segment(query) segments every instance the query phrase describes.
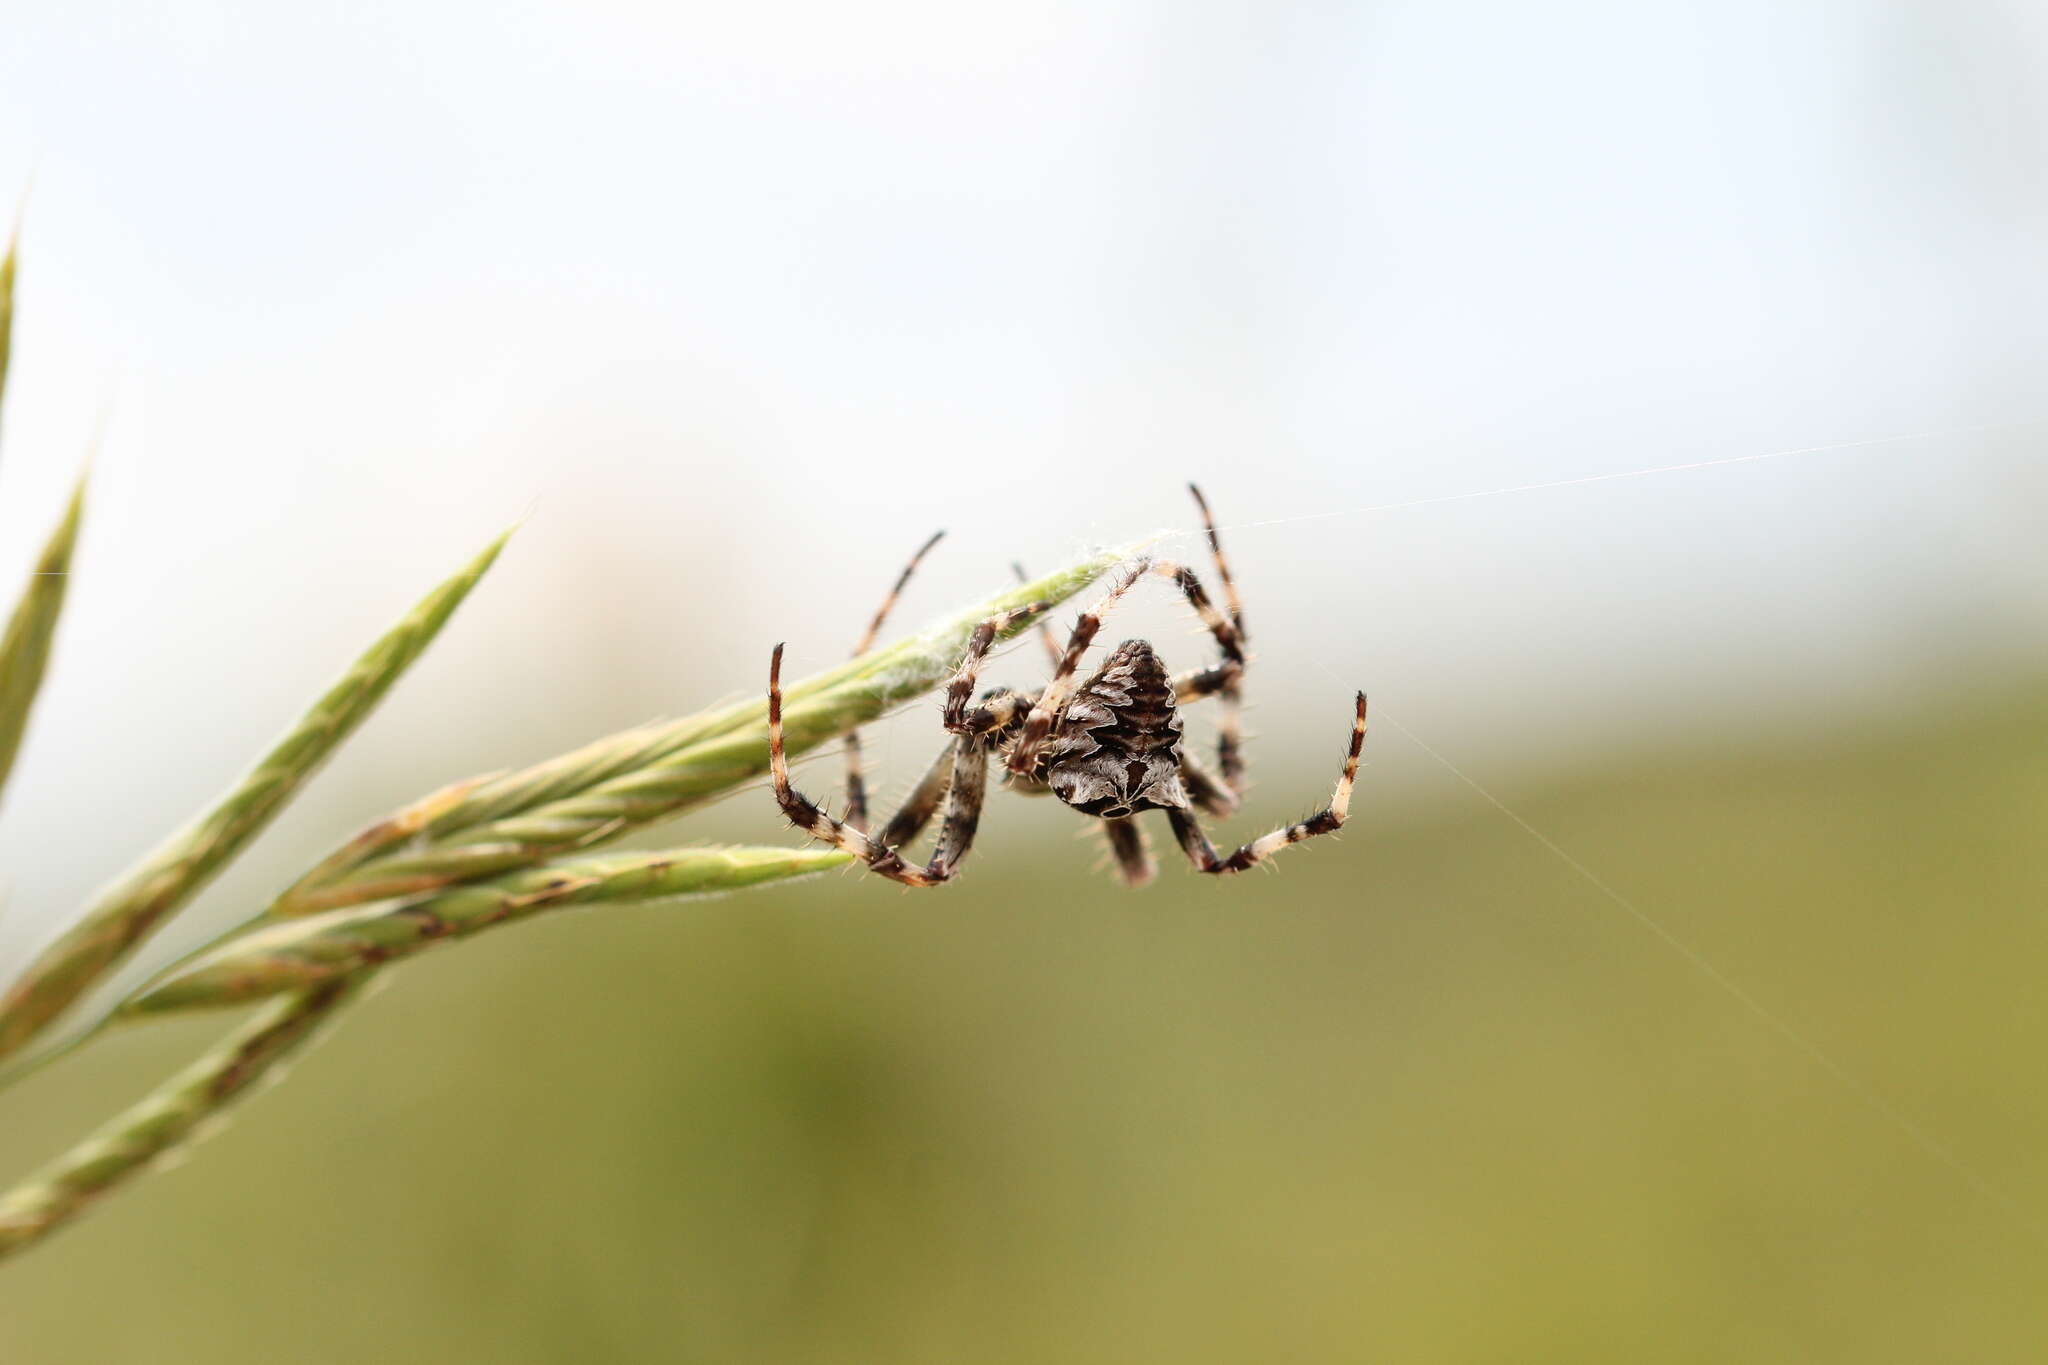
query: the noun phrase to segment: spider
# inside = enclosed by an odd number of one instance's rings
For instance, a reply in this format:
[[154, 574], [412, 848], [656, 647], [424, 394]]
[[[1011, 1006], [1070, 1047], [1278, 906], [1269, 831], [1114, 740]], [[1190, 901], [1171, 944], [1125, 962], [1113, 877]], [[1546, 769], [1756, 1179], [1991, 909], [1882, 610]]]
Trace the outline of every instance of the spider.
[[[853, 855], [873, 872], [910, 886], [933, 886], [952, 880], [971, 845], [982, 813], [990, 758], [1002, 758], [1004, 784], [1026, 795], [1050, 794], [1100, 823], [1119, 872], [1133, 887], [1149, 881], [1156, 869], [1136, 816], [1163, 809], [1181, 847], [1197, 871], [1234, 874], [1261, 863], [1284, 846], [1339, 829], [1345, 820], [1366, 731], [1367, 697], [1359, 692], [1345, 762], [1328, 807], [1220, 856], [1198, 822], [1195, 807], [1221, 818], [1236, 812], [1245, 789], [1241, 734], [1241, 683], [1247, 662], [1242, 608], [1207, 501], [1191, 483], [1230, 613], [1223, 615], [1191, 569], [1165, 560], [1139, 559], [1121, 567], [1104, 597], [1080, 617], [1062, 651], [1047, 628], [1039, 627], [1055, 669], [1048, 685], [1033, 694], [996, 686], [973, 698], [979, 670], [998, 635], [1009, 625], [1050, 609], [1043, 601], [991, 617], [977, 626], [945, 695], [942, 723], [952, 739], [879, 834], [868, 832], [866, 793], [857, 733], [846, 737], [848, 812], [838, 820], [792, 787], [785, 753], [780, 678], [783, 644], [775, 645], [770, 667], [768, 706], [771, 771], [778, 806], [796, 827]], [[1169, 579], [1179, 588], [1216, 642], [1221, 660], [1207, 668], [1171, 676], [1151, 642], [1125, 640], [1084, 680], [1078, 669], [1109, 608], [1148, 575]], [[1216, 772], [1212, 774], [1184, 747], [1179, 706], [1212, 696], [1220, 700]], [[940, 535], [932, 536], [904, 568], [853, 653], [869, 649], [901, 591]], [[934, 850], [921, 866], [901, 853], [929, 825], [943, 800], [947, 807]]]

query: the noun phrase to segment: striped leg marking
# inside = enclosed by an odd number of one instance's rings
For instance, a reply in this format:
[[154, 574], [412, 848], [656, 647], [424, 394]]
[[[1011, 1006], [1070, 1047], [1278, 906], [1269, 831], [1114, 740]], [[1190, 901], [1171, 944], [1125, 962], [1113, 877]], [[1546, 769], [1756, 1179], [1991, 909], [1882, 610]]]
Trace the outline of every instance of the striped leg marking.
[[[1245, 786], [1242, 753], [1241, 702], [1240, 682], [1247, 663], [1240, 630], [1216, 608], [1193, 571], [1184, 567], [1163, 563], [1154, 566], [1154, 572], [1172, 577], [1216, 641], [1223, 658], [1217, 667], [1174, 679], [1177, 698], [1186, 699], [1214, 692], [1222, 700], [1217, 723], [1218, 764], [1224, 786], [1236, 797], [1242, 797]], [[1231, 599], [1235, 599], [1235, 588], [1224, 578]]]
[[1016, 622], [1051, 610], [1047, 602], [1034, 602], [987, 619], [976, 625], [960, 664], [948, 685], [943, 711], [945, 729], [957, 734], [980, 734], [998, 723], [989, 715], [987, 705], [970, 710], [969, 706], [982, 664], [999, 635]]
[[[946, 813], [938, 844], [929, 862], [921, 868], [903, 860], [895, 849], [834, 818], [791, 785], [784, 738], [780, 679], [783, 645], [777, 644], [772, 655], [768, 695], [770, 768], [778, 805], [793, 824], [805, 832], [858, 858], [872, 871], [909, 886], [933, 886], [949, 880], [972, 843], [985, 793], [988, 755], [984, 745], [971, 737], [956, 739], [950, 748], [952, 762], [945, 783]], [[916, 790], [905, 812], [889, 823], [892, 830], [907, 823], [920, 827], [929, 819], [940, 789], [929, 773]], [[913, 809], [921, 799], [932, 803], [922, 813]]]
[[1243, 608], [1240, 595], [1227, 563], [1213, 515], [1205, 497], [1198, 486], [1191, 482], [1188, 486], [1201, 514], [1219, 578], [1222, 583], [1232, 622], [1240, 638], [1245, 636]]
[[[922, 560], [946, 534], [942, 529], [930, 537], [916, 551], [902, 570], [850, 655], [856, 659], [872, 647], [882, 627]], [[847, 813], [844, 822], [855, 830], [867, 830], [867, 793], [864, 777], [860, 737], [857, 730], [846, 735], [843, 744], [847, 767]]]
[[1242, 846], [1226, 857], [1219, 856], [1192, 813], [1181, 810], [1169, 811], [1169, 820], [1183, 849], [1198, 871], [1214, 874], [1236, 873], [1262, 862], [1286, 846], [1339, 829], [1345, 821], [1366, 733], [1368, 704], [1364, 692], [1356, 696], [1356, 711], [1346, 761], [1328, 807], [1305, 820], [1275, 831]]
[[[1246, 789], [1243, 749], [1241, 676], [1245, 661], [1241, 652], [1246, 636], [1241, 596], [1227, 561], [1211, 509], [1199, 487], [1191, 482], [1188, 486], [1202, 516], [1211, 552], [1223, 589], [1239, 649], [1234, 661], [1236, 673], [1218, 679], [1214, 689], [1220, 694], [1217, 743], [1218, 763], [1225, 785], [1241, 799]], [[1221, 673], [1232, 668], [1232, 652], [1225, 648], [1226, 663]]]

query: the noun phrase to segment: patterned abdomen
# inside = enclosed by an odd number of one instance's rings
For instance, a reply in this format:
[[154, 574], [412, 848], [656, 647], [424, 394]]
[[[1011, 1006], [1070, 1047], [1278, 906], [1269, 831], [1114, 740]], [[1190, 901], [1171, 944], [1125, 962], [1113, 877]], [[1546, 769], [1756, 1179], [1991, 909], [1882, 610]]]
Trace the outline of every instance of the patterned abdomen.
[[1178, 771], [1182, 725], [1168, 672], [1148, 641], [1130, 640], [1123, 642], [1073, 696], [1059, 737], [1047, 747], [1040, 774], [1060, 799], [1086, 814], [1115, 818], [1150, 809], [1185, 809], [1190, 804]]

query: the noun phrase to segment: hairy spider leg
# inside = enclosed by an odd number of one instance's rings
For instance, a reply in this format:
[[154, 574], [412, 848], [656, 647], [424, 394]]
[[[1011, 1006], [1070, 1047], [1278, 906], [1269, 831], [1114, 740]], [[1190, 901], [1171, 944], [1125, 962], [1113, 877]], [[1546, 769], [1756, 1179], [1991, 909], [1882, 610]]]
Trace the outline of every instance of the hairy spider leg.
[[[903, 568], [849, 657], [857, 658], [872, 647], [882, 627], [922, 560], [946, 534], [942, 529], [930, 536], [915, 552]], [[843, 741], [847, 770], [846, 786], [847, 800], [846, 823], [856, 830], [865, 831], [867, 827], [867, 792], [864, 777], [860, 736], [857, 730], [847, 734]]]
[[[997, 635], [1014, 622], [1049, 608], [1041, 602], [1000, 614], [977, 625], [959, 672], [949, 686], [945, 721], [955, 737], [948, 747], [951, 763], [942, 780], [929, 772], [914, 790], [904, 810], [889, 822], [884, 833], [902, 836], [895, 847], [835, 818], [791, 786], [783, 727], [780, 675], [784, 646], [777, 643], [771, 658], [768, 704], [770, 767], [778, 804], [794, 825], [860, 859], [870, 870], [910, 886], [932, 886], [950, 879], [972, 844], [985, 798], [988, 760], [994, 739], [1023, 716], [1031, 699], [1014, 693], [997, 693], [970, 710], [966, 705], [978, 667]], [[928, 824], [943, 795], [946, 811], [932, 855], [922, 868], [903, 860], [896, 849]]]
[[1205, 767], [1191, 753], [1184, 750], [1180, 757], [1183, 784], [1194, 803], [1205, 811], [1220, 818], [1225, 818], [1235, 813], [1241, 804], [1240, 796]]
[[1120, 875], [1126, 884], [1134, 887], [1143, 885], [1152, 879], [1157, 869], [1144, 832], [1133, 817], [1119, 817], [1099, 821]]
[[1329, 805], [1305, 820], [1276, 830], [1244, 845], [1226, 857], [1219, 856], [1191, 811], [1168, 810], [1169, 821], [1183, 849], [1197, 870], [1210, 874], [1237, 873], [1264, 861], [1285, 846], [1340, 829], [1346, 818], [1367, 727], [1367, 700], [1363, 691], [1356, 695], [1356, 711], [1346, 760]]
[[918, 782], [897, 812], [870, 841], [882, 847], [896, 849], [905, 846], [920, 834], [935, 814], [949, 787], [957, 750], [957, 741], [949, 740]]
[[[1049, 664], [1056, 668], [1062, 656], [1059, 644], [1049, 624], [1041, 620], [1036, 628], [1036, 632], [1047, 655]], [[1019, 583], [1026, 583], [1030, 581], [1027, 571], [1021, 562], [1013, 562], [1011, 568]]]
[[998, 710], [1007, 707], [1019, 695], [1006, 689], [970, 712], [969, 706], [980, 669], [998, 636], [1018, 621], [1049, 612], [1050, 603], [1039, 601], [988, 618], [975, 627], [961, 661], [948, 685], [942, 713], [945, 729], [956, 734], [981, 734], [994, 727], [995, 722], [990, 704], [1000, 703]]
[[[779, 807], [794, 824], [821, 841], [828, 842], [857, 858], [873, 870], [907, 885], [929, 886], [945, 879], [946, 870], [934, 869], [939, 875], [904, 864], [894, 851], [868, 837], [865, 832], [834, 818], [791, 786], [783, 732], [780, 675], [783, 647], [779, 643], [772, 654], [768, 703], [770, 767]], [[972, 771], [977, 765], [971, 761], [965, 764], [957, 740], [948, 745], [953, 760], [946, 784], [956, 805], [965, 796], [978, 801], [977, 783]], [[967, 824], [967, 837], [971, 839], [972, 821]]]
[[[950, 784], [958, 740], [943, 749], [897, 812], [872, 841], [885, 847], [899, 850], [918, 838], [933, 817]], [[968, 714], [964, 723], [966, 731], [996, 743], [1002, 733], [1020, 721], [1031, 705], [1032, 697], [1006, 688], [988, 697]]]
[[[1227, 658], [1214, 689], [1220, 696], [1217, 726], [1217, 755], [1223, 781], [1233, 796], [1242, 799], [1246, 789], [1242, 718], [1241, 678], [1245, 662], [1240, 656], [1233, 665]], [[1188, 486], [1202, 516], [1208, 541], [1240, 648], [1247, 641], [1241, 597], [1225, 555], [1212, 511], [1200, 488], [1191, 482]]]
[[1199, 486], [1191, 482], [1187, 486], [1197, 505], [1203, 520], [1207, 537], [1232, 621], [1241, 639], [1245, 638], [1244, 615], [1241, 597], [1229, 567], [1211, 509]]

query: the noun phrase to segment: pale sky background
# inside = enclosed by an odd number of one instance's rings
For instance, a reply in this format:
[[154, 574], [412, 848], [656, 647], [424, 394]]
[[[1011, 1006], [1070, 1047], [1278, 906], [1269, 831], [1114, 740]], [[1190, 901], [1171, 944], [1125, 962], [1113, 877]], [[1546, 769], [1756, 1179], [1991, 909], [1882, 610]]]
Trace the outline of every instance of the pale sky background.
[[[1592, 747], [1806, 733], [1887, 713], [1907, 691], [1980, 684], [2043, 662], [2048, 204], [2048, 11], [2022, 3], [1600, 4], [496, 5], [16, 3], [0, 9], [0, 200], [29, 187], [15, 368], [0, 464], [0, 582], [24, 569], [99, 425], [107, 430], [58, 664], [0, 826], [9, 890], [0, 964], [231, 779], [361, 645], [506, 522], [531, 517], [502, 566], [385, 710], [208, 906], [217, 919], [380, 810], [465, 772], [529, 761], [611, 729], [759, 687], [769, 645], [786, 637], [800, 671], [841, 654], [902, 557], [933, 527], [951, 529], [902, 623], [984, 595], [1017, 557], [1047, 568], [1082, 546], [1189, 524], [1182, 482], [1205, 483], [1231, 532], [1260, 650], [1256, 823], [1298, 813], [1329, 778], [1351, 688], [1502, 790]], [[1368, 512], [1354, 510], [1509, 486], [1917, 434], [1916, 439], [1652, 477]], [[1377, 810], [1453, 791], [1434, 761], [1382, 728], [1368, 774]], [[937, 733], [921, 711], [892, 724], [877, 755], [906, 784]], [[1201, 642], [1158, 600], [1130, 620], [1188, 658]], [[723, 835], [788, 838], [759, 800], [713, 822]]]

